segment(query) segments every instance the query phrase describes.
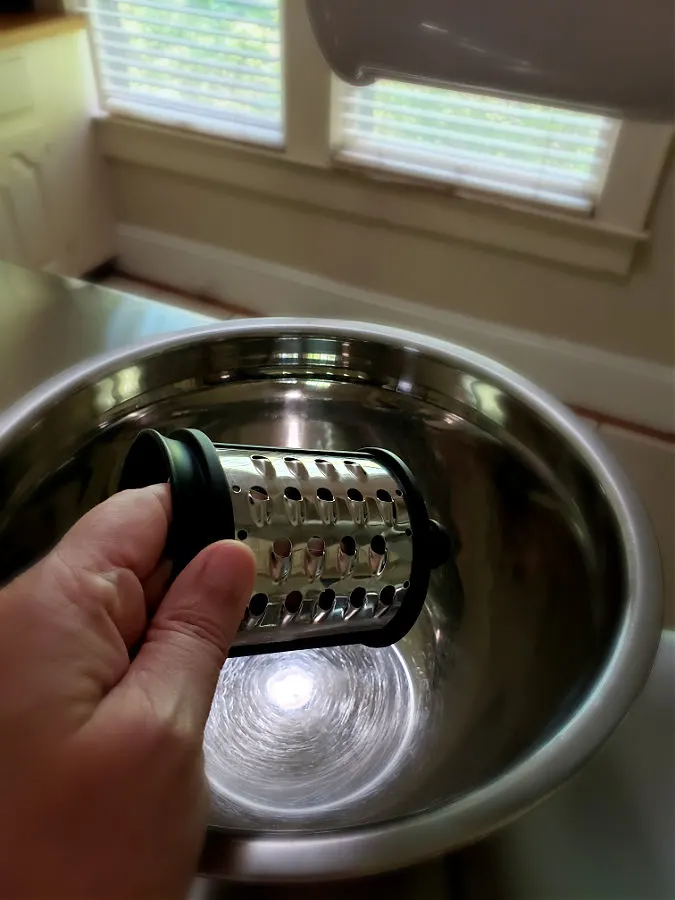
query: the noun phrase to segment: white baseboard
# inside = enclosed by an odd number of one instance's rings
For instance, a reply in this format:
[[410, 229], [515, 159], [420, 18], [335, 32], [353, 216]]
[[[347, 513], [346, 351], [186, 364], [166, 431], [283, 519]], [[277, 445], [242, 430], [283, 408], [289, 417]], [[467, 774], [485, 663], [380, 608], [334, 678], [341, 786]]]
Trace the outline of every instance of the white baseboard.
[[670, 367], [476, 319], [459, 314], [360, 289], [252, 257], [153, 230], [122, 224], [117, 228], [119, 263], [124, 272], [220, 301], [235, 303], [262, 314], [277, 316], [320, 317], [384, 323], [443, 338], [492, 357], [518, 371], [565, 402], [581, 406], [618, 418], [668, 432], [675, 432], [675, 371]]

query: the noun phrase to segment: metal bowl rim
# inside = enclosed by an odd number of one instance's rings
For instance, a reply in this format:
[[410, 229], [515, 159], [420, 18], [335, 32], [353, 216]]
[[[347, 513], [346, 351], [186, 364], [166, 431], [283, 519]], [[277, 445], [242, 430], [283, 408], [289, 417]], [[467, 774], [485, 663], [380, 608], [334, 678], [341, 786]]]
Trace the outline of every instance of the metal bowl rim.
[[282, 836], [266, 833], [235, 833], [211, 829], [211, 841], [223, 837], [222, 866], [210, 851], [208, 873], [242, 881], [306, 880], [361, 876], [410, 865], [479, 839], [527, 810], [569, 778], [615, 729], [646, 682], [660, 640], [662, 583], [659, 553], [651, 524], [635, 491], [608, 448], [568, 408], [522, 376], [487, 357], [450, 342], [388, 326], [328, 319], [263, 318], [235, 321], [176, 332], [89, 359], [58, 374], [29, 393], [0, 416], [0, 451], [27, 422], [63, 397], [92, 380], [111, 374], [111, 370], [182, 346], [238, 336], [312, 335], [375, 341], [425, 355], [486, 378], [519, 399], [556, 430], [571, 445], [599, 481], [616, 516], [623, 539], [629, 594], [616, 642], [594, 686], [560, 731], [550, 740], [488, 784], [440, 808], [373, 825], [317, 833], [289, 832]]

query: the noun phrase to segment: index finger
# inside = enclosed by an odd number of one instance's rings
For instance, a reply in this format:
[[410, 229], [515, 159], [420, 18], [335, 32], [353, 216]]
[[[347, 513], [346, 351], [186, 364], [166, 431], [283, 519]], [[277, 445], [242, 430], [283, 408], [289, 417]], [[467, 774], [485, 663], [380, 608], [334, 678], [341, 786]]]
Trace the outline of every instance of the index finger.
[[58, 545], [59, 558], [68, 566], [101, 574], [114, 569], [128, 569], [142, 581], [154, 571], [160, 559], [166, 543], [171, 517], [171, 499], [169, 485], [159, 484], [140, 489], [128, 490], [116, 494], [90, 511], [73, 526]]

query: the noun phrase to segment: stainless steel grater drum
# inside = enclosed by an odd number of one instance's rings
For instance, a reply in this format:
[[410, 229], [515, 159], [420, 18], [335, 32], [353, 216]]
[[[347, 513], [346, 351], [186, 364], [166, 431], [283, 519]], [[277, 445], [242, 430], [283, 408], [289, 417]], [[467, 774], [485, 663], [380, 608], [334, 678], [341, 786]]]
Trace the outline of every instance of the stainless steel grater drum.
[[139, 433], [126, 456], [119, 484], [121, 490], [169, 480], [173, 498], [173, 519], [167, 547], [176, 574], [204, 547], [220, 538], [246, 541], [256, 557], [257, 583], [230, 653], [235, 655], [360, 643], [375, 647], [389, 646], [404, 637], [415, 622], [424, 604], [431, 571], [451, 557], [451, 542], [444, 530], [430, 518], [411, 471], [393, 453], [375, 448], [348, 454], [213, 444], [204, 433], [186, 428], [167, 438], [152, 429]]

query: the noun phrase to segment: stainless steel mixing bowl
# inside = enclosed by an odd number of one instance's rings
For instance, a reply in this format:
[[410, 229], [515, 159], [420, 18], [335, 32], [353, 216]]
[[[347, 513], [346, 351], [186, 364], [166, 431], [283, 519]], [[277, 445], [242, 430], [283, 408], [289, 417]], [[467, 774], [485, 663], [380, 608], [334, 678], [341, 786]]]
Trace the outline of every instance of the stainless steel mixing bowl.
[[456, 564], [434, 572], [424, 612], [411, 633], [396, 646], [378, 651], [355, 646], [230, 660], [224, 667], [205, 739], [206, 766], [215, 804], [203, 866], [212, 873], [248, 880], [310, 879], [358, 875], [403, 866], [475, 840], [530, 807], [571, 775], [614, 729], [647, 678], [660, 630], [660, 572], [654, 540], [636, 495], [604, 447], [571, 413], [527, 382], [491, 361], [443, 342], [378, 326], [259, 319], [173, 336], [77, 367], [34, 393], [0, 420], [0, 578], [5, 579], [45, 551], [81, 514], [112, 491], [124, 451], [139, 428], [200, 427], [215, 441], [328, 450], [380, 446], [398, 453], [416, 474], [432, 515], [457, 534], [462, 544]]

